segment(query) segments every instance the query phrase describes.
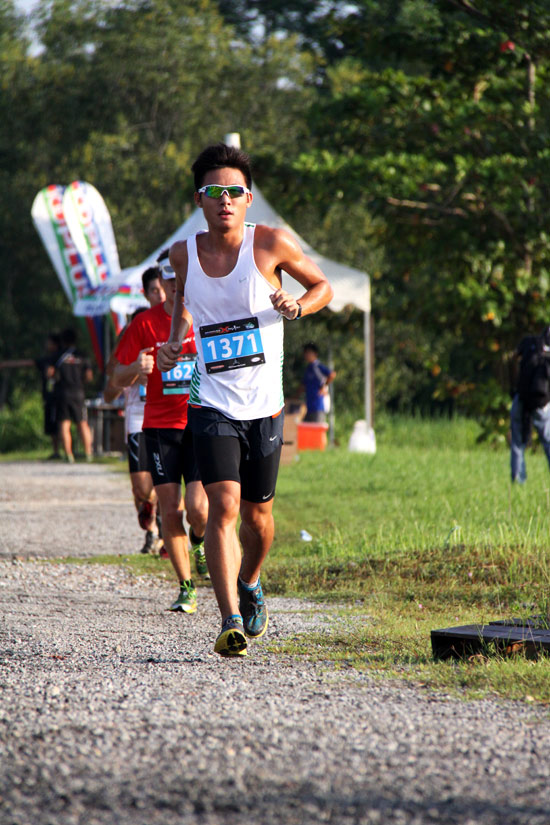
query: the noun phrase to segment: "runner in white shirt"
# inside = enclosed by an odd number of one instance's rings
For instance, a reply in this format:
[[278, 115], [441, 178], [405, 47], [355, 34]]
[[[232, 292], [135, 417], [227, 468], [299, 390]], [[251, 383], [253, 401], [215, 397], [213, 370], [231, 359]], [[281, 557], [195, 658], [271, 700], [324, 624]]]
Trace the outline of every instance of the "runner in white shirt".
[[[246, 153], [222, 143], [205, 148], [193, 165], [196, 204], [203, 209], [208, 231], [173, 245], [169, 259], [176, 273], [177, 287], [169, 342], [158, 350], [157, 364], [164, 371], [172, 368], [188, 325], [182, 314], [183, 300], [192, 317], [197, 343], [197, 361], [190, 388], [189, 417], [200, 474], [210, 504], [205, 539], [206, 557], [222, 620], [222, 628], [213, 649], [224, 656], [246, 655], [247, 637], [259, 637], [267, 630], [268, 616], [260, 582], [261, 565], [270, 548], [274, 533], [272, 507], [282, 443], [283, 415], [282, 371], [283, 355], [283, 318], [294, 320], [323, 308], [334, 295], [326, 278], [287, 231], [245, 224], [246, 210], [252, 202], [250, 163]], [[297, 300], [281, 288], [281, 269], [301, 283], [305, 293]], [[241, 520], [239, 535], [243, 550], [242, 559], [233, 535], [240, 512]]]
[[[108, 380], [104, 390], [104, 398], [107, 403], [111, 403], [124, 392], [125, 403], [125, 437], [127, 446], [129, 470], [132, 492], [140, 526], [145, 532], [145, 540], [140, 552], [144, 554], [164, 555], [163, 541], [159, 534], [159, 522], [157, 508], [157, 499], [147, 461], [147, 454], [144, 435], [142, 431], [144, 409], [146, 396], [146, 381], [142, 384], [137, 381], [129, 387], [121, 388], [112, 381], [112, 373], [117, 360], [112, 356], [106, 368]], [[150, 267], [141, 275], [144, 294], [151, 307], [155, 306], [165, 301], [165, 294], [162, 286], [158, 267]]]

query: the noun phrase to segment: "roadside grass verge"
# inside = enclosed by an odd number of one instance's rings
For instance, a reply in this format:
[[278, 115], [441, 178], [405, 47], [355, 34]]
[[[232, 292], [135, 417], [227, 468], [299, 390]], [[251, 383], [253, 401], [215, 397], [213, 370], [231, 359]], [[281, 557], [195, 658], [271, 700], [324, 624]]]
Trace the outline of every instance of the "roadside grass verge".
[[[376, 675], [409, 680], [417, 684], [470, 697], [491, 694], [550, 703], [550, 659], [531, 660], [521, 653], [510, 658], [490, 651], [461, 662], [434, 662], [431, 655], [430, 630], [455, 625], [484, 623], [496, 619], [550, 613], [550, 476], [541, 450], [527, 454], [529, 482], [522, 487], [509, 484], [508, 451], [475, 445], [478, 429], [474, 422], [457, 419], [430, 421], [407, 418], [382, 418], [377, 428], [378, 449], [375, 456], [351, 454], [343, 447], [301, 454], [297, 462], [281, 468], [275, 505], [276, 537], [261, 578], [267, 595], [295, 596], [319, 603], [319, 613], [327, 618], [327, 631], [299, 635], [271, 646], [273, 651], [323, 660], [334, 665], [367, 670]], [[133, 555], [90, 559], [86, 563], [123, 563], [139, 574], [172, 576], [168, 562]], [[311, 534], [311, 541], [300, 540], [301, 529]]]

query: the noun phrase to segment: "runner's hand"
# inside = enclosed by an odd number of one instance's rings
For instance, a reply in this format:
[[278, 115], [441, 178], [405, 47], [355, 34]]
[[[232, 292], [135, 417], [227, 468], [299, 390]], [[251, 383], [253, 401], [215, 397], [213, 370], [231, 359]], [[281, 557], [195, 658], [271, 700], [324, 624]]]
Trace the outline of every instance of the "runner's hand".
[[295, 319], [299, 310], [298, 300], [283, 289], [279, 289], [270, 296], [274, 309], [289, 320]]
[[154, 368], [154, 357], [150, 353], [154, 351], [154, 347], [148, 347], [141, 350], [136, 361], [139, 371], [140, 376], [151, 374]]
[[157, 363], [158, 369], [162, 372], [166, 372], [173, 368], [176, 365], [178, 357], [181, 351], [181, 344], [171, 343], [167, 343], [158, 348]]

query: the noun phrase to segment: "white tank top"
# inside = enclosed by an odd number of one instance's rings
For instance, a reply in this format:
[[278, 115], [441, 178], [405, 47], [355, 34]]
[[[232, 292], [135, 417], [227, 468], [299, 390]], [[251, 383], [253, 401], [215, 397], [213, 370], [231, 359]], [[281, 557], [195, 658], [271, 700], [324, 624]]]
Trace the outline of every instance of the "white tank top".
[[125, 407], [125, 436], [127, 440], [129, 434], [133, 433], [137, 433], [142, 431], [146, 393], [146, 386], [141, 385], [137, 382], [124, 389]]
[[283, 318], [273, 307], [269, 296], [276, 290], [265, 278], [256, 266], [253, 253], [255, 225], [245, 223], [243, 239], [235, 268], [225, 277], [209, 277], [203, 270], [198, 259], [196, 235], [187, 238], [188, 268], [184, 297], [185, 306], [192, 316], [197, 345], [197, 360], [191, 381], [189, 403], [195, 405], [211, 407], [236, 420], [250, 420], [275, 415], [284, 405], [282, 381], [283, 357]]

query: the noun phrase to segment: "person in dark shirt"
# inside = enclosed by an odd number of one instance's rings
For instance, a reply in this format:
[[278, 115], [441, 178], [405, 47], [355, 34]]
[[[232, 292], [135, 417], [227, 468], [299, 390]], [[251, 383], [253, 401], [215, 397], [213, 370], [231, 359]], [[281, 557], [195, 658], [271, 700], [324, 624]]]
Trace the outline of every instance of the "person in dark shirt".
[[520, 484], [526, 483], [527, 475], [525, 456], [525, 449], [531, 442], [532, 428], [536, 430], [550, 468], [550, 326], [546, 326], [539, 336], [526, 336], [520, 341], [512, 365], [512, 403], [510, 415], [511, 480]]
[[61, 333], [61, 349], [55, 364], [55, 396], [60, 437], [67, 459], [71, 464], [75, 461], [72, 447], [71, 422], [74, 422], [83, 444], [87, 462], [92, 460], [92, 437], [87, 418], [84, 387], [85, 383], [91, 381], [93, 376], [89, 360], [76, 349], [76, 335], [73, 329], [68, 328]]
[[49, 459], [60, 459], [59, 446], [59, 440], [54, 383], [55, 363], [59, 354], [60, 342], [60, 336], [55, 333], [50, 333], [46, 338], [46, 354], [34, 360], [41, 377], [43, 405], [44, 409], [44, 433], [51, 438], [53, 451]]

